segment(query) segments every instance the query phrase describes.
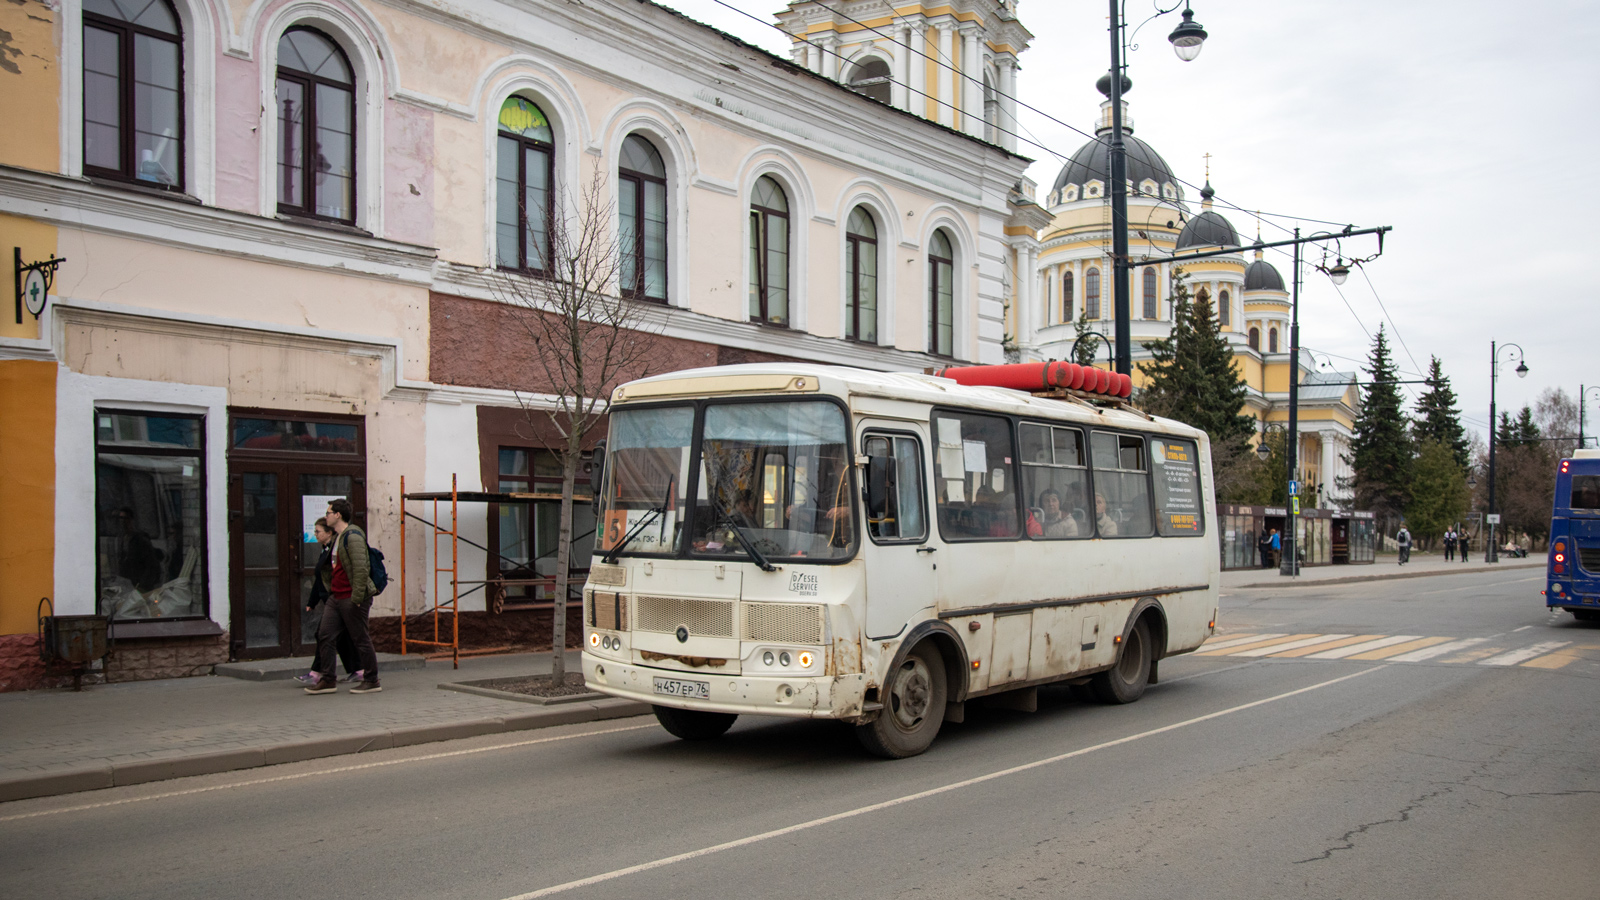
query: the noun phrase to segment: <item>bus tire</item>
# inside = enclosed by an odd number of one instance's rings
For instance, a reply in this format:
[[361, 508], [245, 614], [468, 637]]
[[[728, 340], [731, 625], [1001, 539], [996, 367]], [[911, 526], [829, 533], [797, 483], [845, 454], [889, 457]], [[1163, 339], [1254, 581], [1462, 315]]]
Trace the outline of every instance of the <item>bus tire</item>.
[[678, 709], [654, 704], [653, 711], [658, 721], [665, 730], [679, 739], [694, 741], [710, 740], [719, 737], [731, 728], [737, 718], [737, 714], [720, 713]]
[[1122, 704], [1134, 702], [1140, 698], [1148, 685], [1153, 657], [1149, 629], [1145, 619], [1141, 617], [1135, 624], [1124, 641], [1116, 664], [1110, 669], [1094, 676], [1091, 683], [1096, 696], [1103, 704]]
[[1594, 621], [1600, 617], [1595, 610], [1570, 610], [1577, 621]]
[[885, 706], [874, 721], [856, 727], [857, 739], [866, 751], [880, 757], [892, 759], [906, 758], [923, 753], [936, 737], [944, 718], [948, 692], [944, 662], [939, 651], [932, 641], [925, 640], [913, 647], [889, 678], [883, 694]]

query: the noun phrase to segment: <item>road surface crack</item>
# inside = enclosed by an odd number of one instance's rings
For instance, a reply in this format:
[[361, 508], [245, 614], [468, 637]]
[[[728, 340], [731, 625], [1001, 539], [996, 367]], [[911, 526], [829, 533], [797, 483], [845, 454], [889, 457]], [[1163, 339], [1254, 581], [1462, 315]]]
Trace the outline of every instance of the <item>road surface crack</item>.
[[1346, 832], [1338, 839], [1341, 843], [1325, 850], [1317, 856], [1295, 861], [1296, 865], [1330, 859], [1335, 852], [1354, 849], [1355, 839], [1371, 829], [1384, 825], [1404, 823], [1410, 820], [1412, 812], [1432, 799], [1451, 792], [1454, 788], [1446, 787], [1415, 798], [1393, 817], [1363, 824]]

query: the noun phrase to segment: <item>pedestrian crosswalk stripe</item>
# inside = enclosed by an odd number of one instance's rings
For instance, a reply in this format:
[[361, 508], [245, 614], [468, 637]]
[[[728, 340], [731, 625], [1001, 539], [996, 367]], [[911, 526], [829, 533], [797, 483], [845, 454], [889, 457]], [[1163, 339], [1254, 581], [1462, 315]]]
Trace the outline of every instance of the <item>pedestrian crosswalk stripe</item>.
[[1367, 642], [1384, 636], [1377, 634], [1368, 634], [1364, 635], [1347, 636], [1325, 643], [1318, 643], [1292, 650], [1271, 653], [1272, 658], [1296, 658], [1332, 649]]
[[1556, 669], [1561, 668], [1581, 658], [1578, 654], [1570, 650], [1561, 650], [1541, 657], [1535, 658], [1521, 664], [1522, 667], [1529, 667], [1547, 669]]
[[1381, 638], [1364, 643], [1311, 654], [1308, 658], [1315, 659], [1343, 659], [1355, 654], [1414, 640], [1421, 636], [1409, 635], [1402, 635]]
[[1415, 640], [1347, 657], [1348, 659], [1368, 661], [1381, 660], [1410, 651], [1446, 642], [1452, 639], [1445, 637], [1429, 637]]
[[1202, 648], [1207, 651], [1237, 646], [1266, 639], [1288, 636], [1285, 634], [1247, 634], [1230, 637], [1219, 641], [1207, 641]]
[[1473, 648], [1458, 654], [1439, 658], [1435, 661], [1444, 664], [1461, 664], [1472, 663], [1505, 652], [1506, 647], [1498, 645], [1487, 645]]
[[1281, 644], [1276, 644], [1232, 654], [1241, 657], [1257, 657], [1277, 654], [1280, 651], [1292, 651], [1307, 647], [1319, 645], [1350, 636], [1346, 634], [1330, 634], [1314, 636]]
[[1438, 645], [1393, 657], [1393, 661], [1414, 662], [1420, 662], [1472, 647], [1485, 642], [1488, 638], [1471, 638]]
[[1569, 645], [1569, 641], [1552, 641], [1510, 651], [1481, 661], [1479, 665], [1505, 666], [1514, 665], [1541, 656]]
[[1254, 649], [1259, 647], [1285, 643], [1303, 638], [1313, 637], [1312, 632], [1288, 635], [1277, 635], [1267, 639], [1257, 640], [1233, 647], [1211, 650], [1201, 650], [1198, 655], [1235, 655], [1240, 651]]

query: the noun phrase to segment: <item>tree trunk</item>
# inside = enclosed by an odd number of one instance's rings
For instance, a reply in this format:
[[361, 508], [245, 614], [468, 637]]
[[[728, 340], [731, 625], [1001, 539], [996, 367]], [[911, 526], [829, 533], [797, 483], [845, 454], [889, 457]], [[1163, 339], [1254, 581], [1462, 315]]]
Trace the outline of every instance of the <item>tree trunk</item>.
[[571, 541], [574, 487], [580, 452], [569, 446], [563, 455], [562, 495], [559, 520], [556, 583], [553, 611], [552, 647], [553, 653], [551, 674], [553, 684], [563, 684], [565, 675], [566, 618], [569, 593]]

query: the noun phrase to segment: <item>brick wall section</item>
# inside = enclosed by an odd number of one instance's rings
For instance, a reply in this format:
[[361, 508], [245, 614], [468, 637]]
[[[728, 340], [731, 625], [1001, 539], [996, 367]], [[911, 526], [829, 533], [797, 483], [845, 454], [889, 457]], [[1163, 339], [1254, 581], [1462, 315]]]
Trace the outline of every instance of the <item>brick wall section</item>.
[[[117, 642], [102, 671], [88, 672], [83, 676], [83, 684], [112, 683], [210, 674], [214, 665], [228, 660], [228, 640], [223, 636], [203, 638], [155, 639], [124, 640]], [[40, 660], [37, 634], [0, 636], [0, 692], [69, 686], [74, 682], [70, 668], [59, 664], [47, 668]]]
[[[551, 645], [552, 612], [548, 609], [519, 610], [512, 608], [498, 615], [483, 611], [460, 613], [460, 645], [463, 650], [475, 648], [504, 647], [508, 646], [527, 651], [549, 650]], [[398, 616], [373, 617], [369, 622], [369, 629], [376, 649], [381, 652], [400, 652], [400, 620]], [[569, 610], [567, 625], [567, 647], [574, 649], [580, 647], [583, 638], [582, 608], [575, 603]], [[434, 635], [431, 614], [408, 625], [408, 637], [432, 640]], [[448, 642], [450, 633], [450, 620], [448, 616], [440, 616], [440, 635]], [[413, 646], [410, 652], [430, 652]]]

